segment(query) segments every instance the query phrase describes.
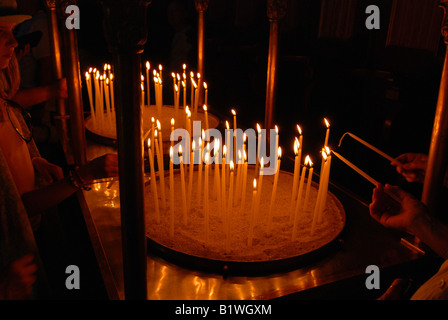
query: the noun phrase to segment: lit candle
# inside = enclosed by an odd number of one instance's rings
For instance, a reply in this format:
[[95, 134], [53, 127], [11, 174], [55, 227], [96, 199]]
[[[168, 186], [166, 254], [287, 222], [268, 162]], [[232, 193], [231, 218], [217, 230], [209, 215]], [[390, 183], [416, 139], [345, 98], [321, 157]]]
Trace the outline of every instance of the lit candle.
[[235, 200], [235, 204], [238, 201], [241, 194], [240, 193], [242, 175], [242, 157], [241, 150], [238, 150], [237, 165], [236, 184], [234, 202]]
[[247, 155], [245, 150], [243, 150], [243, 156], [244, 160], [243, 169], [242, 188], [242, 196], [240, 209], [242, 213], [243, 212], [245, 204], [246, 195], [247, 169], [248, 168]]
[[93, 125], [96, 129], [97, 124], [96, 123], [96, 118], [93, 101], [92, 88], [92, 83], [90, 79], [90, 75], [87, 71], [85, 74], [87, 88], [90, 105], [91, 117]]
[[327, 128], [326, 133], [325, 141], [324, 146], [327, 146], [328, 144], [329, 138], [330, 128], [330, 124], [326, 118], [324, 118], [324, 122], [325, 122]]
[[329, 180], [331, 165], [331, 153], [328, 147], [325, 147], [327, 156], [327, 161], [325, 174], [325, 178], [324, 188], [322, 194], [322, 198], [321, 203], [319, 208], [318, 219], [319, 217], [318, 223], [322, 223], [323, 211], [326, 206], [326, 202], [328, 191]]
[[262, 188], [263, 178], [263, 174], [262, 174], [264, 167], [264, 159], [263, 156], [260, 160], [259, 177], [258, 184], [256, 208], [256, 217], [258, 217], [260, 204], [261, 200]]
[[145, 99], [144, 100], [145, 95], [144, 90], [144, 86], [142, 82], [141, 85], [141, 105], [142, 109], [144, 107], [144, 103]]
[[197, 73], [198, 82], [197, 84], [197, 88], [195, 88], [195, 98], [194, 109], [194, 113], [196, 114], [198, 110], [199, 98], [200, 89], [201, 83], [201, 77], [200, 73]]
[[270, 205], [268, 217], [268, 229], [267, 227], [268, 234], [270, 234], [272, 229], [272, 212], [274, 205], [276, 197], [277, 186], [281, 163], [281, 147], [278, 147], [277, 152], [278, 160], [278, 164], [277, 169], [275, 173], [274, 182], [273, 188], [271, 196], [271, 200]]
[[114, 89], [114, 76], [111, 72], [110, 77], [110, 82], [111, 100], [112, 114], [115, 124], [116, 114], [115, 109], [115, 105], [114, 100], [115, 102]]
[[203, 83], [203, 84], [205, 91], [205, 97], [204, 104], [207, 105], [208, 103], [208, 87], [206, 82]]
[[231, 220], [231, 216], [233, 205], [233, 201], [234, 181], [234, 164], [232, 160], [230, 162], [230, 180], [229, 193], [229, 197], [227, 215], [227, 220], [226, 241], [226, 252], [228, 253], [230, 250], [230, 238]]
[[[156, 182], [155, 172], [154, 165], [153, 161], [150, 161], [150, 171], [152, 192], [154, 197], [155, 208], [156, 210], [157, 220], [158, 224], [160, 222], [159, 203]], [[151, 141], [152, 140], [148, 139], [148, 151], [150, 159], [153, 159], [153, 156], [151, 148]]]
[[148, 60], [146, 63], [146, 79], [147, 97], [147, 102], [148, 108], [150, 105], [150, 78], [149, 76], [150, 64]]
[[111, 128], [113, 127], [113, 123], [112, 112], [110, 102], [110, 90], [109, 78], [106, 78], [105, 83], [105, 92], [106, 106], [108, 118], [108, 121]]
[[174, 104], [175, 112], [175, 118], [177, 119], [178, 112], [179, 106], [179, 90], [177, 84], [174, 85], [175, 89], [175, 96], [174, 100], [175, 106]]
[[163, 169], [163, 154], [160, 153], [159, 141], [158, 136], [158, 130], [155, 130], [154, 135], [155, 142], [155, 146], [158, 163], [158, 167], [159, 177], [161, 185], [161, 199], [162, 207], [165, 208], [165, 203], [166, 199], [165, 194], [165, 187]]
[[236, 112], [233, 108], [231, 111], [231, 112], [233, 116], [233, 145], [233, 162], [236, 163], [236, 150], [237, 146], [236, 139], [236, 133], [237, 125]]
[[170, 163], [169, 167], [170, 173], [170, 235], [173, 240], [174, 236], [174, 184], [173, 155], [173, 146], [171, 146], [170, 149]]
[[200, 136], [199, 141], [199, 145], [200, 151], [199, 155], [198, 174], [198, 201], [201, 201], [202, 184], [202, 180], [203, 162], [203, 157], [204, 143]]
[[299, 215], [300, 208], [302, 201], [303, 189], [307, 168], [309, 161], [309, 156], [307, 156], [305, 161], [305, 165], [302, 170], [299, 187], [298, 194], [295, 207], [294, 214], [294, 221], [292, 235], [291, 241], [292, 240], [293, 242], [296, 236], [298, 220], [299, 220]]
[[325, 182], [325, 176], [327, 160], [327, 155], [325, 149], [323, 149], [321, 153], [322, 153], [322, 166], [320, 179], [318, 193], [313, 213], [313, 219], [311, 231], [311, 234], [313, 234], [315, 230], [315, 227], [319, 219], [318, 215], [319, 213], [320, 205], [322, 200], [322, 196]]
[[207, 104], [206, 106], [204, 103], [203, 108], [205, 115], [205, 120], [206, 130], [208, 134], [209, 126], [208, 117], [208, 113]]
[[185, 110], [186, 107], [186, 82], [184, 81], [182, 81], [183, 93], [183, 106]]
[[227, 212], [226, 209], [226, 200], [225, 202], [226, 196], [226, 168], [225, 170], [226, 162], [226, 155], [227, 149], [225, 145], [223, 145], [222, 172], [221, 177], [222, 175], [221, 182], [221, 195], [222, 193], [221, 199], [223, 199], [222, 202], [222, 212]]
[[253, 187], [252, 202], [250, 216], [249, 236], [248, 237], [248, 246], [251, 247], [252, 245], [253, 240], [253, 236], [255, 220], [256, 205], [257, 193], [257, 182], [256, 178], [254, 178], [253, 183]]
[[259, 166], [260, 157], [261, 149], [261, 128], [259, 124], [257, 122], [256, 126], [258, 134], [257, 135], [257, 152], [256, 163], [256, 167], [255, 169], [257, 170]]
[[189, 175], [188, 193], [187, 202], [187, 210], [189, 211], [191, 208], [191, 199], [193, 183], [193, 177], [194, 159], [195, 145], [195, 141], [193, 141], [192, 144], [192, 149], [190, 155]]
[[172, 135], [174, 131], [175, 120], [173, 117], [171, 120], [171, 124], [170, 139], [170, 146], [173, 147], [174, 143], [174, 142], [171, 138]]
[[204, 205], [203, 205], [205, 221], [205, 233], [206, 237], [205, 238], [205, 242], [208, 243], [209, 235], [209, 166], [210, 154], [207, 152], [205, 156], [205, 168], [204, 189]]
[[181, 183], [182, 201], [183, 217], [183, 221], [186, 226], [187, 223], [187, 208], [186, 193], [185, 178], [183, 162], [182, 151], [182, 147], [180, 144], [179, 149], [180, 163]]
[[162, 74], [162, 72], [163, 68], [161, 64], [160, 63], [158, 67], [159, 71], [160, 79], [163, 79]]
[[[225, 132], [226, 136], [226, 140], [227, 152], [231, 151], [230, 152], [230, 156], [228, 155], [225, 156], [229, 159], [233, 159], [233, 145], [232, 147], [233, 141], [231, 140], [230, 133], [230, 129], [228, 121], [226, 121], [226, 128]], [[226, 168], [226, 174], [228, 177], [227, 166]]]
[[299, 144], [300, 144], [297, 138], [295, 138], [294, 145], [294, 149], [295, 159], [294, 166], [293, 185], [290, 203], [290, 222], [292, 222], [293, 216], [293, 207], [295, 198], [299, 179], [300, 170], [299, 149]]
[[309, 164], [310, 168], [310, 169], [308, 173], [307, 184], [305, 196], [304, 206], [304, 210], [306, 210], [308, 209], [310, 204], [310, 199], [309, 201], [311, 187], [312, 183], [313, 171], [313, 163], [310, 158]]
[[215, 170], [214, 177], [214, 198], [218, 200], [218, 211], [220, 211], [221, 205], [221, 195], [220, 188], [219, 159], [219, 139], [215, 138], [214, 143], [214, 151], [215, 165], [214, 172]]

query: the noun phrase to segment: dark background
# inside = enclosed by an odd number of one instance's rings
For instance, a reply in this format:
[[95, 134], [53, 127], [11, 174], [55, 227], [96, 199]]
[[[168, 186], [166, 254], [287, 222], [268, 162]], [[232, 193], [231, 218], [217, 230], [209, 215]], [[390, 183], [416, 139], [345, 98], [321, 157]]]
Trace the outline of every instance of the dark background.
[[[352, 132], [394, 157], [406, 152], [428, 152], [437, 99], [445, 47], [440, 38], [441, 9], [437, 8], [439, 1], [318, 0], [289, 0], [286, 17], [280, 21], [279, 48], [278, 88], [274, 122], [279, 125], [281, 144], [286, 155], [292, 157], [296, 123], [301, 125], [304, 135], [304, 154], [310, 154], [316, 166], [320, 166], [320, 151], [325, 135], [324, 116], [331, 122], [330, 146], [344, 155], [377, 180], [400, 185], [412, 192], [420, 193], [420, 186], [406, 184], [397, 174], [387, 161], [349, 138], [337, 149], [338, 141], [344, 132]], [[203, 77], [209, 86], [209, 111], [229, 117], [231, 108], [237, 109], [239, 125], [254, 128], [257, 122], [262, 123], [264, 118], [269, 27], [265, 0], [211, 0], [205, 15], [205, 73]], [[81, 26], [78, 35], [82, 75], [91, 66], [102, 68], [103, 63], [112, 61], [103, 33], [101, 5], [97, 1], [79, 0]], [[142, 57], [142, 62], [149, 60], [152, 67], [160, 64], [167, 65], [173, 31], [167, 20], [168, 0], [153, 0], [148, 9], [148, 39]], [[332, 168], [332, 179], [369, 199], [373, 186], [335, 159]], [[365, 26], [367, 5], [377, 4], [381, 17], [379, 30], [368, 30]], [[196, 33], [197, 17], [193, 0], [189, 2], [191, 23]], [[196, 60], [186, 61], [190, 70], [196, 68]], [[165, 76], [182, 69], [164, 71]], [[285, 169], [290, 169], [291, 163], [283, 161]]]

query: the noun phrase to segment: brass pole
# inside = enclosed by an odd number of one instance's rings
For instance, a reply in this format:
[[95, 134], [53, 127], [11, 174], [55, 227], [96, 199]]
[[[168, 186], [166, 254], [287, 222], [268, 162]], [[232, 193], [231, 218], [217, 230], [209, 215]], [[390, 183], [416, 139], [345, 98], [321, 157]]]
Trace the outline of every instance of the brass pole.
[[[286, 6], [287, 8], [286, 0], [268, 0], [267, 5], [267, 13], [270, 23], [270, 27], [268, 57], [267, 75], [266, 96], [265, 115], [264, 128], [267, 130], [274, 128], [273, 121], [275, 110], [277, 88], [278, 62], [278, 21], [284, 17], [286, 13]], [[267, 134], [267, 138], [269, 141], [269, 134]]]
[[204, 78], [204, 30], [205, 26], [204, 19], [204, 12], [207, 10], [210, 0], [195, 0], [195, 6], [198, 13], [198, 72], [202, 75], [198, 82], [198, 90], [199, 98], [198, 102], [199, 106], [202, 106], [204, 102], [202, 83]]
[[[46, 0], [45, 3], [47, 10], [49, 30], [51, 53], [52, 58], [53, 74], [55, 80], [59, 80], [63, 78], [63, 71], [61, 57], [61, 48], [59, 32], [57, 12], [56, 11], [56, 0]], [[67, 157], [71, 157], [72, 153], [69, 149], [68, 132], [67, 121], [70, 117], [66, 111], [66, 103], [65, 99], [59, 99], [56, 101], [57, 115], [55, 118], [62, 147]], [[73, 162], [72, 158], [67, 161]]]
[[118, 149], [122, 242], [125, 299], [135, 299], [142, 300], [147, 299], [147, 255], [146, 246], [143, 168], [142, 118], [140, 78], [141, 64], [141, 54], [147, 38], [146, 13], [150, 0], [100, 0], [103, 7], [105, 35], [113, 58], [116, 85], [115, 96]]
[[435, 117], [432, 134], [427, 168], [422, 196], [422, 200], [433, 214], [440, 203], [440, 196], [444, 181], [448, 160], [448, 72], [448, 18], [447, 14], [448, 4], [448, 0], [441, 0], [440, 5], [444, 11], [444, 16], [441, 30], [446, 48], [445, 59], [443, 68]]
[[[68, 95], [69, 97], [68, 101], [70, 113], [71, 134], [74, 162], [77, 165], [82, 165], [87, 162], [85, 129], [81, 82], [81, 77], [79, 61], [78, 46], [76, 29], [71, 29], [63, 28], [64, 32], [66, 64], [67, 84]], [[66, 10], [66, 7], [70, 5], [78, 5], [78, 0], [62, 0], [62, 9], [65, 14]]]

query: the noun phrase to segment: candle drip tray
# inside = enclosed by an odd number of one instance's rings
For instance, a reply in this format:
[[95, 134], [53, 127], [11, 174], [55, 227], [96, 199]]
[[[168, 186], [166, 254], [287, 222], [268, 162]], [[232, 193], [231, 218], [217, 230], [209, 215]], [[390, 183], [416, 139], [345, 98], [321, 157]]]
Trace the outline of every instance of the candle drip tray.
[[[328, 192], [325, 207], [320, 216], [314, 213], [318, 190], [318, 185], [311, 181], [308, 203], [304, 203], [305, 191], [296, 217], [294, 207], [291, 211], [291, 194], [294, 176], [288, 172], [280, 171], [275, 199], [270, 219], [269, 212], [274, 181], [274, 176], [264, 175], [263, 180], [259, 209], [251, 221], [252, 203], [252, 183], [255, 172], [254, 168], [248, 167], [246, 183], [235, 184], [235, 194], [238, 194], [230, 211], [223, 205], [214, 188], [215, 166], [210, 167], [209, 186], [210, 191], [208, 223], [203, 209], [204, 197], [198, 186], [199, 176], [198, 169], [194, 170], [191, 192], [188, 183], [188, 169], [185, 165], [185, 180], [188, 211], [185, 216], [182, 201], [180, 173], [174, 174], [174, 218], [171, 218], [169, 185], [169, 176], [165, 176], [165, 205], [163, 205], [161, 190], [161, 181], [157, 179], [159, 215], [155, 209], [155, 198], [149, 182], [145, 187], [146, 224], [148, 252], [180, 266], [196, 270], [225, 275], [242, 275], [247, 276], [269, 274], [291, 270], [306, 266], [330, 253], [346, 224], [346, 215], [342, 204], [332, 193]], [[248, 242], [251, 226], [253, 220], [252, 245]], [[229, 190], [227, 177], [226, 182], [226, 200]], [[204, 170], [202, 177], [202, 185], [200, 189], [204, 189]], [[291, 237], [295, 227], [295, 238]], [[237, 178], [237, 167], [235, 173], [235, 182]]]

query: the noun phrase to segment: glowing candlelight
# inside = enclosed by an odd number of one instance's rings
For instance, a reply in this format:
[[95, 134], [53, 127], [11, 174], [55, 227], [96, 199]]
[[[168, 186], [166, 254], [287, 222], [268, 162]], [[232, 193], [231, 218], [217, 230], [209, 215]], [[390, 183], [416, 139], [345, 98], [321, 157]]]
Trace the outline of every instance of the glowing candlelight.
[[203, 83], [203, 84], [205, 91], [205, 97], [204, 104], [207, 105], [208, 103], [208, 87], [206, 82]]
[[325, 141], [324, 146], [327, 146], [328, 144], [329, 138], [330, 128], [330, 124], [326, 118], [324, 118], [324, 122], [325, 122], [327, 128], [326, 133]]
[[257, 150], [256, 165], [256, 169], [258, 169], [259, 165], [260, 158], [261, 146], [261, 128], [259, 124], [257, 122], [256, 126], [258, 134], [257, 143]]
[[307, 181], [307, 185], [306, 190], [304, 204], [304, 210], [307, 210], [309, 206], [310, 202], [309, 198], [310, 194], [311, 187], [312, 183], [313, 172], [314, 168], [313, 167], [313, 163], [310, 158], [309, 165], [310, 169], [308, 173]]
[[230, 162], [230, 180], [229, 193], [229, 197], [227, 215], [227, 220], [226, 241], [226, 252], [228, 253], [230, 250], [230, 237], [231, 219], [232, 221], [231, 216], [233, 204], [233, 200], [234, 182], [234, 164], [232, 160]]
[[290, 206], [290, 222], [292, 222], [293, 215], [292, 214], [293, 210], [293, 206], [296, 195], [297, 188], [299, 179], [300, 170], [299, 149], [299, 145], [300, 145], [299, 141], [296, 137], [294, 143], [294, 152], [295, 156], [294, 169], [293, 186], [291, 195]]
[[[150, 170], [152, 193], [153, 193], [157, 219], [158, 224], [160, 221], [159, 204], [156, 181], [154, 165], [153, 161], [150, 161]], [[150, 159], [153, 159], [153, 156], [151, 148], [151, 139], [148, 139], [148, 151]]]
[[298, 220], [299, 220], [299, 214], [301, 203], [303, 191], [304, 181], [306, 175], [307, 167], [309, 163], [310, 159], [307, 155], [305, 162], [305, 166], [303, 167], [301, 176], [300, 180], [299, 189], [294, 212], [294, 221], [292, 235], [291, 241], [292, 240], [293, 242], [296, 236]]
[[208, 109], [206, 103], [205, 105], [204, 103], [203, 108], [205, 115], [205, 120], [206, 130], [208, 133], [209, 128], [208, 113]]
[[163, 169], [163, 154], [161, 154], [159, 145], [158, 130], [155, 130], [154, 134], [155, 146], [158, 164], [159, 180], [160, 178], [161, 188], [161, 197], [162, 207], [165, 208], [165, 203], [166, 199], [165, 194], [165, 187]]
[[115, 105], [114, 100], [115, 102], [114, 89], [114, 76], [111, 72], [110, 77], [110, 85], [111, 99], [112, 115], [114, 119], [114, 123], [115, 122], [116, 114], [115, 109]]
[[215, 165], [214, 172], [215, 170], [214, 177], [214, 191], [213, 189], [214, 196], [218, 201], [218, 211], [220, 210], [221, 206], [221, 195], [220, 188], [219, 159], [219, 139], [215, 138], [214, 143], [214, 151]]
[[237, 125], [236, 112], [233, 108], [231, 111], [231, 112], [233, 116], [233, 145], [233, 160], [235, 164], [236, 162], [236, 150], [237, 146], [236, 139], [236, 133]]
[[180, 163], [181, 183], [182, 201], [183, 217], [183, 221], [186, 226], [187, 223], [187, 206], [186, 195], [185, 178], [183, 162], [182, 150], [182, 146], [180, 144], [179, 149]]
[[257, 181], [254, 177], [253, 184], [253, 188], [252, 201], [250, 217], [250, 223], [248, 241], [248, 246], [251, 247], [252, 245], [253, 239], [253, 235], [255, 220], [256, 207], [257, 191]]
[[205, 156], [205, 171], [204, 192], [204, 205], [203, 205], [205, 221], [205, 232], [206, 238], [205, 242], [208, 243], [209, 235], [209, 168], [210, 154], [207, 152]]
[[186, 82], [184, 81], [182, 81], [183, 93], [183, 106], [185, 110], [186, 107]]
[[261, 200], [262, 187], [263, 179], [264, 159], [263, 156], [260, 160], [259, 176], [258, 189], [257, 193], [258, 193], [257, 197], [256, 208], [256, 216], [258, 217], [259, 212], [259, 208]]
[[146, 79], [147, 97], [147, 102], [148, 108], [150, 105], [150, 76], [149, 78], [150, 64], [148, 60], [146, 63]]
[[281, 155], [282, 157], [281, 147], [278, 147], [277, 151], [278, 161], [278, 165], [277, 169], [275, 173], [273, 189], [272, 191], [270, 205], [268, 217], [268, 226], [267, 230], [269, 235], [271, 233], [272, 223], [272, 212], [274, 205], [276, 197], [277, 186], [281, 163]]
[[172, 239], [174, 236], [174, 181], [173, 154], [173, 146], [171, 146], [170, 149], [170, 163], [169, 167], [170, 175], [170, 235]]
[[243, 212], [245, 204], [246, 194], [246, 186], [248, 162], [247, 161], [247, 155], [245, 150], [243, 150], [243, 162], [244, 160], [243, 167], [243, 168], [242, 189], [243, 187], [242, 192], [241, 196], [242, 196], [240, 209], [242, 213]]
[[92, 83], [90, 79], [90, 75], [87, 71], [85, 74], [85, 76], [88, 94], [90, 105], [90, 109], [92, 122], [95, 128], [97, 126], [96, 122], [96, 118], [93, 101], [92, 88]]

